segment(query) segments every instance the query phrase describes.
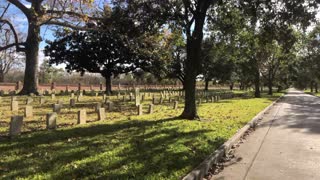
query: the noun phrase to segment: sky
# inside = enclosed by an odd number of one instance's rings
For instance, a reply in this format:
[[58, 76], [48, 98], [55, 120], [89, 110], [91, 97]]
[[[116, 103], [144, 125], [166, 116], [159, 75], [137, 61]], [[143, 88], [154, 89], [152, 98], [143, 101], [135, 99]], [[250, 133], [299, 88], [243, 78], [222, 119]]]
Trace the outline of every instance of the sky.
[[[9, 18], [12, 22], [14, 26], [18, 31], [24, 33], [24, 35], [27, 31], [27, 27], [28, 23], [26, 18], [20, 10], [15, 7], [16, 6], [11, 5], [7, 13], [6, 17], [10, 17]], [[41, 64], [44, 58], [43, 50], [46, 45], [45, 40], [53, 40], [54, 38], [54, 32], [47, 26], [42, 26], [41, 29], [41, 36], [43, 40], [42, 41], [40, 44], [39, 58], [40, 62]], [[103, 2], [108, 2], [111, 0], [95, 0], [95, 3], [101, 5], [105, 3]], [[25, 0], [20, 0], [26, 7], [30, 8], [30, 3]], [[6, 0], [0, 0], [0, 5], [4, 5], [8, 3], [7, 2]], [[317, 15], [318, 23], [320, 20], [320, 11]], [[311, 29], [313, 28], [309, 28], [309, 30]]]

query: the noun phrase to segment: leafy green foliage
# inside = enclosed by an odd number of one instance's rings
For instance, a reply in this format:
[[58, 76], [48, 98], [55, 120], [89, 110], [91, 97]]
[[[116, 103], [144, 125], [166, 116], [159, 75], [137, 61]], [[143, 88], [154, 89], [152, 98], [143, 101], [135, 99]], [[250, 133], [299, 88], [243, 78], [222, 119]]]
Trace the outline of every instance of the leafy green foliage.
[[298, 45], [301, 45], [297, 48], [299, 49], [297, 57], [295, 63], [292, 67], [293, 80], [295, 81], [295, 85], [300, 88], [307, 88], [309, 85], [310, 87], [313, 92], [313, 88], [315, 88], [317, 92], [317, 88], [319, 81], [319, 77], [320, 75], [318, 70], [320, 66], [319, 62], [320, 54], [319, 41], [320, 43], [320, 29], [318, 24], [309, 34], [302, 35], [300, 38], [301, 43]]
[[[259, 75], [261, 72], [264, 64], [270, 59], [275, 61], [277, 65], [282, 58], [274, 58], [275, 52], [270, 53], [272, 49], [270, 47], [275, 45], [274, 40], [281, 47], [284, 53], [289, 52], [296, 41], [293, 30], [290, 26], [295, 25], [300, 25], [301, 29], [307, 27], [314, 18], [314, 12], [313, 8], [318, 6], [317, 1], [255, 1], [254, 3], [244, 0], [240, 7], [244, 9], [244, 14], [248, 16], [250, 25], [249, 28], [252, 35], [249, 41], [249, 46], [252, 50], [248, 57], [255, 57], [250, 59], [253, 69], [255, 72], [256, 95], [258, 95], [259, 88], [258, 83], [260, 82]], [[278, 68], [274, 66], [268, 66], [270, 72], [268, 75], [269, 84], [273, 84], [274, 75]], [[278, 6], [281, 2], [282, 6]], [[273, 85], [269, 85], [270, 89]]]
[[87, 71], [94, 73], [101, 73], [101, 75], [105, 77], [111, 75], [116, 76], [122, 73], [126, 73], [132, 71], [146, 63], [145, 58], [136, 53], [133, 49], [133, 44], [131, 44], [120, 36], [112, 32], [73, 32], [73, 33], [53, 42], [49, 42], [49, 46], [46, 47], [46, 55], [50, 56], [50, 63], [62, 64], [62, 63], [66, 64], [66, 68], [69, 72], [75, 70], [83, 73]]

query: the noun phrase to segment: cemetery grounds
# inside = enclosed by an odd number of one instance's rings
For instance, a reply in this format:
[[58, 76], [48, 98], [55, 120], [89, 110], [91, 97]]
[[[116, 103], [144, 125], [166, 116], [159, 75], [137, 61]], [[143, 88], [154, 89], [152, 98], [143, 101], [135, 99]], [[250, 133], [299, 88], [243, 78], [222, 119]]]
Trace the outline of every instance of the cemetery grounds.
[[[194, 168], [216, 149], [233, 135], [258, 113], [283, 94], [278, 92], [271, 96], [267, 96], [264, 92], [262, 98], [252, 98], [252, 92], [232, 91], [234, 98], [224, 97], [220, 91], [212, 90], [206, 94], [198, 92], [198, 107], [201, 120], [188, 120], [177, 118], [183, 111], [183, 97], [179, 91], [141, 91], [143, 115], [138, 115], [137, 108], [133, 96], [130, 102], [130, 93], [122, 91], [113, 96], [104, 97], [101, 92], [84, 94], [77, 102], [77, 95], [73, 97], [76, 101], [75, 107], [70, 106], [70, 93], [56, 94], [54, 98], [49, 94], [43, 97], [45, 102], [41, 105], [39, 96], [31, 97], [33, 101], [27, 105], [33, 107], [33, 115], [23, 119], [22, 134], [9, 139], [8, 134], [11, 116], [23, 116], [28, 96], [16, 96], [19, 106], [19, 111], [11, 111], [12, 96], [5, 95], [1, 98], [0, 113], [0, 179], [137, 179], [178, 179], [182, 177]], [[62, 104], [61, 112], [57, 114], [57, 130], [46, 130], [46, 115], [53, 112], [53, 104]], [[96, 109], [97, 103], [102, 103], [102, 107], [106, 107], [106, 118], [99, 121]], [[77, 124], [78, 110], [86, 110], [87, 116], [87, 123], [82, 125]], [[149, 115], [149, 106], [153, 103], [153, 113]], [[219, 95], [221, 99], [216, 101], [210, 97]], [[111, 109], [104, 102], [112, 102]], [[174, 101], [178, 102], [177, 109], [174, 109]]]

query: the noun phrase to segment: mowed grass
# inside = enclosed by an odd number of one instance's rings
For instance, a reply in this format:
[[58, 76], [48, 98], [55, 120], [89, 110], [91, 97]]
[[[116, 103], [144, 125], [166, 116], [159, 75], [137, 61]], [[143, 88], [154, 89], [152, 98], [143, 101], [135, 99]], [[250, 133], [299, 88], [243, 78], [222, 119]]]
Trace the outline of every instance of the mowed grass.
[[320, 96], [320, 92], [316, 93], [315, 90], [312, 92], [311, 93], [311, 89], [307, 89], [302, 91], [308, 94], [310, 94], [316, 96]]
[[[0, 141], [0, 179], [140, 179], [179, 179], [194, 168], [223, 143], [233, 135], [259, 112], [282, 94], [276, 94], [272, 97], [266, 96], [258, 99], [254, 98], [246, 99], [229, 99], [214, 103], [204, 103], [199, 106], [199, 114], [202, 118], [200, 122], [176, 118], [183, 111], [183, 103], [179, 104], [178, 110], [173, 110], [172, 104], [156, 105], [154, 114], [148, 115], [136, 116], [133, 103], [123, 112], [108, 112], [106, 121], [96, 121], [94, 112], [88, 117], [93, 121], [85, 125], [76, 125], [76, 109], [65, 109], [59, 116], [59, 129], [51, 131], [43, 130], [45, 123], [43, 118], [46, 112], [51, 112], [50, 101], [46, 106], [38, 107], [35, 116], [36, 120], [27, 119], [26, 121], [32, 121], [35, 132], [29, 132], [10, 140], [3, 137]], [[82, 108], [92, 109], [90, 107], [97, 97], [85, 97]], [[3, 105], [1, 109], [1, 119], [8, 119], [11, 114]], [[67, 101], [68, 97], [59, 97]], [[3, 132], [8, 129], [1, 127]], [[146, 104], [151, 103], [146, 100]], [[23, 129], [27, 131], [31, 129]]]

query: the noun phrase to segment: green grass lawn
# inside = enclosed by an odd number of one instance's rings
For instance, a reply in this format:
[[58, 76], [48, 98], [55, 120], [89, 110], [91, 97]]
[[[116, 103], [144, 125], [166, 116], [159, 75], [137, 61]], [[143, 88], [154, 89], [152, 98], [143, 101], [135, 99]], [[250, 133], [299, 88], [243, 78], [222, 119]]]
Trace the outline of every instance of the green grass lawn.
[[305, 93], [310, 94], [317, 96], [320, 96], [320, 92], [316, 93], [315, 91], [313, 92], [311, 92], [311, 89], [307, 89], [303, 90]]
[[[179, 179], [195, 167], [217, 148], [233, 135], [259, 112], [282, 94], [277, 93], [272, 98], [266, 95], [262, 98], [234, 99], [223, 100], [215, 103], [204, 103], [199, 106], [199, 114], [202, 118], [201, 121], [193, 121], [176, 118], [183, 111], [183, 103], [179, 104], [178, 110], [173, 110], [171, 104], [156, 105], [154, 114], [138, 116], [134, 115], [135, 109], [130, 106], [123, 112], [107, 112], [107, 121], [96, 121], [93, 113], [88, 117], [93, 121], [85, 125], [76, 125], [76, 110], [65, 108], [59, 118], [59, 129], [52, 131], [43, 130], [45, 122], [43, 118], [46, 113], [51, 111], [50, 101], [46, 106], [37, 107], [35, 119], [26, 119], [33, 125], [23, 130], [38, 130], [34, 132], [25, 133], [18, 137], [11, 140], [4, 138], [0, 139], [0, 179], [140, 179]], [[2, 103], [0, 116], [4, 121], [2, 125], [6, 124], [12, 114], [8, 111], [5, 103]], [[90, 104], [96, 100], [92, 97], [86, 97], [83, 107], [90, 110]], [[1, 127], [0, 131], [4, 134], [7, 130], [7, 127]], [[59, 97], [63, 98], [67, 101], [68, 97]], [[146, 104], [151, 103], [146, 100]]]

